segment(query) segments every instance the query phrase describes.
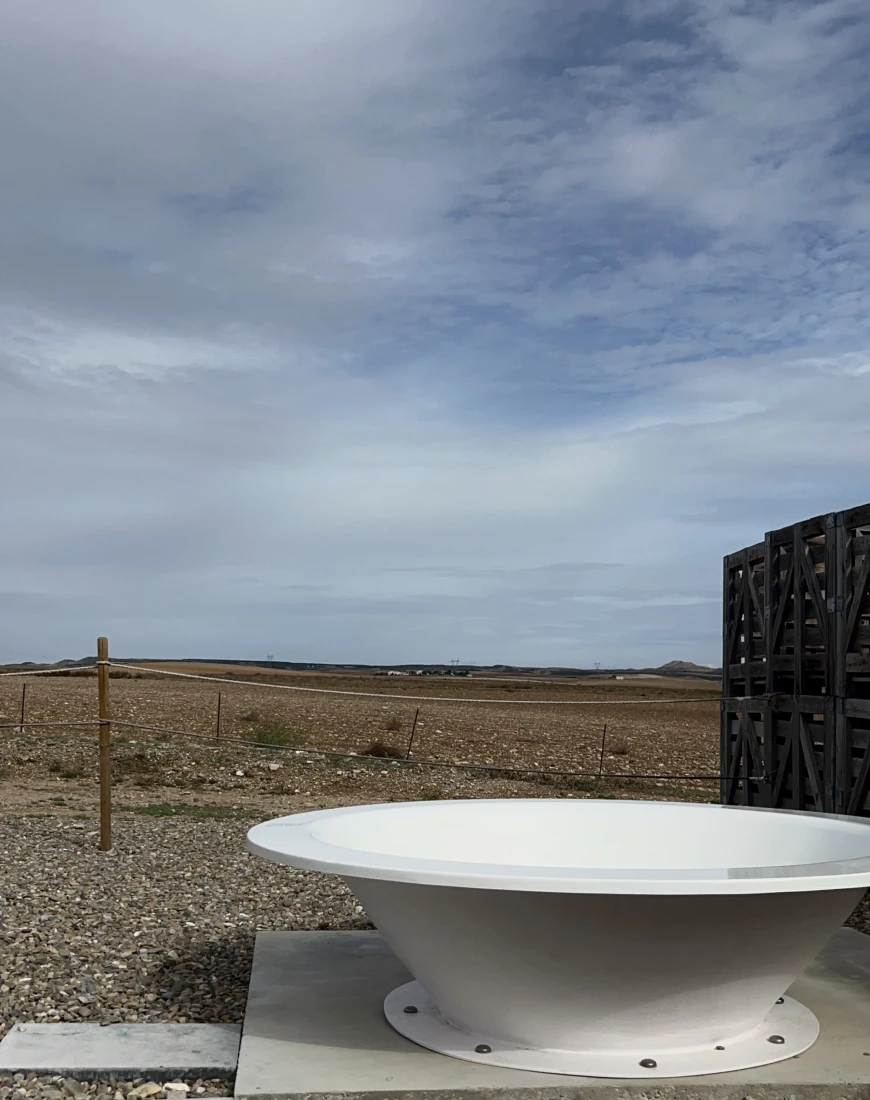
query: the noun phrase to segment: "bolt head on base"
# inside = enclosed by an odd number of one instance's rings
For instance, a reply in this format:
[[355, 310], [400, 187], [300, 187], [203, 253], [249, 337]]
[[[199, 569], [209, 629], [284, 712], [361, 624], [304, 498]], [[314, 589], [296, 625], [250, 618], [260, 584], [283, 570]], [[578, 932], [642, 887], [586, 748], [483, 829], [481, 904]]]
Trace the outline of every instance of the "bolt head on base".
[[637, 1050], [572, 1050], [520, 1047], [485, 1036], [472, 1034], [447, 1021], [418, 982], [410, 982], [392, 991], [385, 1000], [384, 1011], [388, 1021], [396, 1031], [421, 1046], [454, 1058], [509, 1068], [576, 1076], [620, 1078], [664, 1078], [703, 1075], [750, 1068], [788, 1059], [808, 1049], [818, 1037], [819, 1023], [809, 1009], [788, 997], [777, 1002], [753, 1034], [738, 1040], [714, 1045], [704, 1049], [663, 1049], [639, 1058]]

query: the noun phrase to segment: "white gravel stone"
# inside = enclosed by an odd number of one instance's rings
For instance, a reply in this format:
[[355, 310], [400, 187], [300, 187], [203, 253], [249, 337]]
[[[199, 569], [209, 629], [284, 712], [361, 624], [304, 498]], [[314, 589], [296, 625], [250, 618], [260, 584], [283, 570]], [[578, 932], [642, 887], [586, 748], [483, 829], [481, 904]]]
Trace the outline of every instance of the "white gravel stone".
[[257, 820], [208, 821], [116, 815], [113, 853], [101, 854], [68, 819], [36, 818], [0, 819], [0, 849], [4, 871], [0, 884], [0, 1035], [16, 1022], [242, 1022], [256, 930], [370, 928], [366, 915], [355, 910], [355, 899], [338, 879], [280, 866], [248, 854], [245, 844], [246, 829]]

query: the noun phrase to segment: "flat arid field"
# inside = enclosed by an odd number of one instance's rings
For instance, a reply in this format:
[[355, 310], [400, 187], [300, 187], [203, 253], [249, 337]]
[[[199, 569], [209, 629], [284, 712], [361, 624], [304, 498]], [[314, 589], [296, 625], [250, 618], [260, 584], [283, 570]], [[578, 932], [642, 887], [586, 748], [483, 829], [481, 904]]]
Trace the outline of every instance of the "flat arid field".
[[[316, 759], [293, 752], [304, 748], [362, 754], [379, 742], [404, 758], [414, 729], [411, 759], [487, 766], [670, 777], [628, 783], [627, 791], [657, 782], [702, 797], [715, 796], [715, 783], [695, 778], [683, 782], [671, 777], [718, 774], [718, 688], [710, 682], [657, 678], [618, 681], [607, 679], [532, 681], [442, 677], [280, 674], [269, 670], [166, 664], [153, 667], [206, 673], [217, 683], [114, 669], [110, 686], [118, 804], [185, 791], [185, 799], [218, 798], [260, 806], [275, 799], [290, 811], [327, 802], [439, 796], [438, 791], [480, 796], [501, 794], [506, 783], [518, 794], [555, 793], [560, 777], [549, 777], [549, 788], [506, 773], [409, 767], [382, 760]], [[81, 812], [93, 798], [97, 772], [96, 729], [60, 726], [41, 730], [35, 723], [89, 721], [97, 716], [96, 676], [92, 672], [28, 678], [24, 734], [15, 728], [1, 732], [3, 778], [0, 787], [7, 811], [24, 803], [30, 810], [63, 797]], [[23, 679], [0, 679], [0, 723], [19, 723]], [[181, 731], [175, 735], [133, 728], [123, 722]], [[618, 794], [623, 780], [611, 780], [608, 787]], [[237, 679], [254, 680], [259, 686], [240, 684]], [[576, 790], [577, 779], [560, 785]]]
[[[70, 725], [98, 715], [95, 673], [27, 678], [24, 729], [19, 729], [22, 679], [0, 679], [0, 738], [0, 844], [4, 873], [0, 882], [0, 1033], [16, 1021], [239, 1021], [243, 1012], [256, 930], [367, 928], [367, 917], [340, 881], [271, 864], [246, 853], [245, 829], [268, 816], [349, 803], [467, 797], [586, 797], [718, 800], [716, 781], [674, 777], [718, 774], [718, 687], [710, 682], [664, 678], [525, 681], [478, 678], [302, 674], [185, 663], [160, 667], [215, 676], [217, 683], [114, 670], [110, 688], [113, 719], [114, 849], [108, 855], [97, 851], [99, 791], [96, 729]], [[380, 755], [312, 757], [299, 749], [361, 754], [378, 743], [405, 756], [417, 713], [410, 765]], [[338, 694], [241, 685], [238, 679], [288, 687], [323, 688]], [[603, 777], [540, 774], [548, 770], [597, 773], [603, 765]], [[197, 737], [135, 728], [125, 723], [196, 733]], [[477, 769], [437, 767], [421, 761], [473, 764]], [[866, 907], [853, 916], [855, 927], [869, 927]], [[218, 692], [221, 697], [220, 736], [217, 729]], [[39, 729], [38, 721], [65, 724]]]

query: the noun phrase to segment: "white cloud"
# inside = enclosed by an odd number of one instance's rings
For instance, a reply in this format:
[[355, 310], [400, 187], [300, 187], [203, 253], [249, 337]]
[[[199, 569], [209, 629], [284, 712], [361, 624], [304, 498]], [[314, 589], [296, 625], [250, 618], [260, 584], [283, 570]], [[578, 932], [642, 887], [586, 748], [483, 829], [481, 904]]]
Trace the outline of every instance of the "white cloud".
[[111, 632], [116, 652], [381, 660], [465, 659], [560, 664], [651, 664], [677, 657], [717, 662], [720, 556], [787, 522], [864, 500], [868, 418], [866, 101], [866, 25], [852, 0], [745, 8], [715, 3], [587, 6], [581, 14], [551, 2], [355, 2], [135, 4], [10, 5], [0, 46], [0, 95], [12, 103], [0, 179], [7, 199], [0, 213], [0, 453], [4, 457], [1, 610], [24, 655], [85, 653], [96, 631]]

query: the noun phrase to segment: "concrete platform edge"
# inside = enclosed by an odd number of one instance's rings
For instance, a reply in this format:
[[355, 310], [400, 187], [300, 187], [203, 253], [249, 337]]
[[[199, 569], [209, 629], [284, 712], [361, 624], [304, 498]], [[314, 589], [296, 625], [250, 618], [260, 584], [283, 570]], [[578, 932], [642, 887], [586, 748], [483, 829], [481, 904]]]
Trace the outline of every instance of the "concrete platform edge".
[[175, 1078], [229, 1079], [236, 1075], [241, 1028], [238, 1024], [115, 1024], [106, 1026], [89, 1022], [74, 1024], [16, 1024], [0, 1042], [0, 1075], [10, 1076], [16, 1073], [35, 1074], [40, 1076], [59, 1075], [82, 1081], [100, 1080], [113, 1075], [121, 1079], [144, 1078], [166, 1081]]
[[870, 937], [844, 927], [797, 984], [793, 993], [815, 1010], [823, 1009], [825, 1041], [804, 1056], [753, 1071], [656, 1082], [576, 1078], [483, 1067], [434, 1055], [403, 1040], [386, 1024], [381, 1007], [383, 995], [409, 976], [376, 932], [322, 932], [262, 933], [258, 934], [236, 1080], [235, 1100], [870, 1100], [870, 1052], [870, 1018]]

